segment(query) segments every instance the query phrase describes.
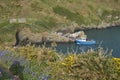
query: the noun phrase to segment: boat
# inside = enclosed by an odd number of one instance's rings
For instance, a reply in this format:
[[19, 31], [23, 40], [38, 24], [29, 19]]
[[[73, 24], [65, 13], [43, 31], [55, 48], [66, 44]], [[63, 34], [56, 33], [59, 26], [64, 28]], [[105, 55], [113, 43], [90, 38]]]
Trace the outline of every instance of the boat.
[[88, 40], [88, 41], [85, 39], [77, 39], [75, 40], [76, 44], [83, 45], [92, 45], [96, 44], [96, 41], [92, 40]]

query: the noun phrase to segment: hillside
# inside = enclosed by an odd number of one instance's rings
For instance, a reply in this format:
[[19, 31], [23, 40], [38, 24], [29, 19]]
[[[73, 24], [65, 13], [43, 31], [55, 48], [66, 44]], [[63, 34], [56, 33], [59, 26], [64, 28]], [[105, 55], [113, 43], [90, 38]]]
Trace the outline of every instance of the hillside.
[[[9, 41], [13, 40], [14, 35], [12, 34], [15, 34], [15, 31], [17, 27], [30, 27], [31, 30], [35, 32], [39, 32], [48, 31], [54, 30], [66, 27], [74, 27], [72, 26], [73, 24], [75, 28], [77, 26], [81, 27], [84, 25], [89, 27], [93, 25], [98, 25], [104, 22], [107, 23], [111, 23], [115, 21], [119, 20], [120, 16], [120, 0], [80, 0], [0, 0], [0, 38], [0, 42], [5, 41]], [[25, 23], [21, 23], [23, 24], [17, 22], [13, 23], [9, 23], [9, 20], [12, 19], [20, 19], [18, 18], [23, 18], [25, 19]]]

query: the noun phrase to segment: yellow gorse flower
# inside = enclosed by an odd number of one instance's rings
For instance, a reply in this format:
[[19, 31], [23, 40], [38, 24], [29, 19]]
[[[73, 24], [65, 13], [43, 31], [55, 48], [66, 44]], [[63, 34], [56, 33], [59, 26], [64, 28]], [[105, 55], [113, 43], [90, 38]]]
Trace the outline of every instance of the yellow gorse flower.
[[111, 59], [116, 63], [116, 69], [119, 73], [120, 71], [120, 58], [115, 58]]
[[71, 56], [66, 57], [62, 63], [62, 65], [67, 66], [72, 66], [75, 62], [75, 56], [73, 55], [69, 55]]

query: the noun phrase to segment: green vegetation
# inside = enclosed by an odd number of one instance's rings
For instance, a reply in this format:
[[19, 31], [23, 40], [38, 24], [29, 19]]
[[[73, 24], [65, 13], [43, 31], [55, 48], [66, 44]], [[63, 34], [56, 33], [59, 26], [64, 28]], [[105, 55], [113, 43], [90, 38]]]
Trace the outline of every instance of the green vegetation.
[[80, 14], [76, 12], [77, 13], [74, 13], [70, 11], [69, 10], [59, 6], [57, 6], [53, 8], [54, 12], [62, 16], [65, 16], [66, 18], [72, 20], [70, 21], [74, 21], [78, 23], [79, 24], [84, 24], [84, 19], [83, 21], [84, 17], [80, 15]]
[[[10, 47], [5, 47], [9, 45], [14, 44], [15, 40], [15, 33], [17, 28], [24, 27], [28, 27], [34, 32], [41, 32], [39, 33], [46, 31], [48, 32], [63, 28], [69, 28], [69, 26], [73, 23], [77, 24], [80, 28], [83, 25], [88, 26], [93, 25], [91, 24], [98, 25], [102, 23], [102, 22], [111, 23], [118, 20], [120, 16], [120, 0], [0, 0], [0, 61], [0, 68], [3, 66], [6, 71], [9, 71], [10, 68], [14, 61], [16, 61], [20, 62], [19, 67], [20, 65], [24, 67], [23, 71], [18, 69], [16, 68], [12, 70], [11, 71], [12, 72], [16, 75], [23, 76], [25, 80], [41, 80], [46, 78], [50, 80], [81, 80], [118, 80], [120, 79], [119, 74], [120, 76], [120, 59], [114, 58], [110, 55], [112, 53], [104, 54], [104, 50], [100, 49], [96, 50], [98, 51], [89, 50], [88, 52], [79, 54], [71, 53], [67, 55], [62, 54], [58, 54], [55, 49], [42, 47], [29, 46], [16, 48]], [[4, 79], [13, 78], [13, 75], [10, 74], [5, 72], [2, 72], [2, 77], [0, 77], [0, 79]], [[25, 22], [20, 24], [17, 20], [21, 18], [25, 18]], [[17, 22], [10, 23], [11, 18], [12, 19], [18, 19], [15, 21]], [[5, 44], [6, 45], [1, 45], [2, 44], [5, 42]], [[19, 71], [15, 73], [14, 72], [14, 71]], [[17, 73], [21, 71], [20, 74]], [[8, 42], [10, 43], [6, 44]]]
[[[4, 47], [1, 47], [1, 50], [4, 48], [4, 51], [0, 53], [0, 63], [4, 65], [5, 68], [9, 70], [14, 61], [16, 61], [20, 63], [19, 67], [20, 66], [23, 66], [24, 68], [23, 72], [20, 71], [20, 73], [22, 73], [17, 75], [23, 76], [25, 80], [30, 80], [30, 79], [34, 80], [38, 79], [41, 80], [46, 78], [50, 80], [62, 80], [60, 79], [66, 80], [70, 80], [68, 79], [75, 80], [88, 80], [118, 80], [120, 79], [119, 74], [120, 76], [120, 59], [114, 58], [111, 56], [111, 52], [109, 52], [106, 54], [104, 54], [104, 52], [102, 48], [101, 48], [96, 51], [90, 50], [85, 53], [78, 54], [70, 53], [67, 55], [59, 54], [54, 50], [50, 48], [45, 48], [44, 46], [40, 48], [40, 47], [29, 46], [29, 47], [12, 48], [9, 48], [11, 47], [5, 49]], [[13, 68], [12, 70], [19, 73], [19, 69], [18, 69], [14, 67]], [[3, 54], [4, 52], [4, 56]]]
[[[11, 1], [5, 0], [1, 0], [0, 3], [0, 40], [3, 39], [2, 41], [13, 41], [13, 34], [15, 34], [15, 32], [16, 28], [21, 27], [28, 27], [35, 32], [39, 32], [55, 30], [60, 29], [65, 27], [68, 28], [71, 24], [72, 23], [78, 24], [79, 28], [82, 25], [88, 26], [93, 25], [99, 25], [103, 22], [111, 23], [118, 20], [120, 16], [120, 1], [118, 0], [106, 0], [108, 1], [100, 0], [78, 0], [73, 0], [75, 1], [69, 0], [54, 0], [50, 1], [46, 0], [30, 0], [32, 1], [26, 0], [9, 0]], [[18, 19], [21, 18], [25, 18], [26, 20], [26, 22], [21, 24], [22, 23], [9, 23], [10, 19]], [[9, 39], [4, 40], [4, 33], [8, 34], [10, 34], [5, 36]], [[76, 27], [75, 25], [74, 27]], [[12, 33], [9, 33], [10, 32]]]

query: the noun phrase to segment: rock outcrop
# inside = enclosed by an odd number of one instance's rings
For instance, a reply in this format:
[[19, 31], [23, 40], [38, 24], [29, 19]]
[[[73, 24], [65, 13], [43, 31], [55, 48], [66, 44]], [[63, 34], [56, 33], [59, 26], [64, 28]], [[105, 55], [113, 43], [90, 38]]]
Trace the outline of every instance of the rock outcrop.
[[21, 28], [17, 29], [15, 37], [16, 37], [16, 41], [15, 46], [22, 45], [23, 46], [29, 44], [36, 43], [37, 42], [41, 42], [42, 41], [42, 37], [40, 33], [32, 33], [30, 29], [28, 28]]
[[47, 42], [45, 43], [50, 42], [59, 42], [57, 43], [62, 42], [62, 43], [67, 42], [73, 42], [76, 40], [74, 39], [81, 38], [85, 38], [86, 40], [87, 37], [83, 31], [79, 31], [74, 33], [69, 33], [55, 32], [48, 33], [48, 32], [39, 33], [35, 33], [31, 32], [29, 28], [24, 28], [22, 29], [18, 29], [16, 32], [16, 42], [15, 46], [20, 45], [25, 46], [23, 45], [38, 43]]

